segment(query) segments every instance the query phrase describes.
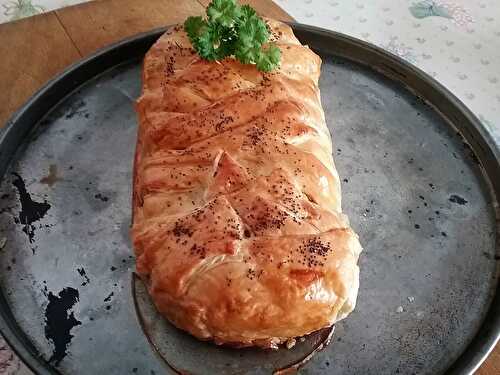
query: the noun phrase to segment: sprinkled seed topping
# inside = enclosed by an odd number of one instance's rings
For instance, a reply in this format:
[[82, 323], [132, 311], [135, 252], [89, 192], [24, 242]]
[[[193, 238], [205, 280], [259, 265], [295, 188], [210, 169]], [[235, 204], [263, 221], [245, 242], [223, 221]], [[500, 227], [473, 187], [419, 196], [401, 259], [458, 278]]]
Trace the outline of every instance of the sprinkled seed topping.
[[177, 237], [186, 236], [191, 237], [193, 234], [193, 230], [188, 227], [180, 221], [176, 221], [175, 226], [173, 230], [173, 234]]
[[194, 244], [190, 249], [190, 255], [193, 256], [197, 256], [201, 259], [205, 259], [206, 255], [206, 248], [203, 246], [199, 246], [201, 245]]
[[317, 238], [313, 238], [308, 240], [304, 243], [298, 248], [298, 252], [302, 255], [302, 259], [298, 262], [310, 268], [315, 267], [323, 267], [328, 255], [332, 250], [330, 242], [324, 242]]
[[258, 273], [255, 269], [251, 268], [248, 268], [247, 271], [246, 276], [249, 280], [253, 280], [258, 279], [263, 275], [264, 271], [265, 270], [259, 270]]
[[254, 269], [250, 268], [248, 268], [247, 272], [246, 277], [251, 280], [254, 280], [256, 276], [256, 273]]
[[[249, 217], [254, 222], [253, 229], [255, 231], [263, 231], [271, 229], [279, 229], [283, 227], [285, 223], [289, 216], [285, 211], [279, 209], [277, 205], [271, 206], [266, 206], [265, 210], [262, 210], [256, 214], [250, 214]], [[253, 211], [257, 211], [258, 207], [253, 207]]]

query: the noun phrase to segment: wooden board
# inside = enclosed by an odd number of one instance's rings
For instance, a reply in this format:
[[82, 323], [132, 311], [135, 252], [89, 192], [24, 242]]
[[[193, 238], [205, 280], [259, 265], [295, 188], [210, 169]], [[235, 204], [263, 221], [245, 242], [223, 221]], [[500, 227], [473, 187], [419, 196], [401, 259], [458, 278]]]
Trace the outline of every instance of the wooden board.
[[104, 1], [93, 1], [55, 11], [66, 31], [82, 55], [87, 55], [109, 44], [132, 35], [166, 25], [182, 22], [190, 15], [196, 15], [204, 13], [204, 8], [197, 0], [147, 0], [143, 1], [137, 0], [108, 0]]
[[[201, 14], [210, 0], [98, 0], [51, 12], [18, 21], [0, 25], [0, 100], [0, 127], [4, 124], [10, 115], [20, 106], [40, 87], [49, 79], [72, 63], [104, 46], [137, 33], [149, 30], [153, 28], [183, 21], [189, 15]], [[244, 0], [241, 2], [250, 4], [262, 15], [283, 20], [293, 20], [284, 10], [270, 0]], [[481, 375], [500, 375], [500, 345], [495, 350], [477, 373]]]
[[0, 121], [1, 127], [16, 109], [20, 107], [28, 98], [50, 78], [81, 57], [54, 13], [49, 13], [42, 16], [35, 17], [0, 25]]
[[500, 344], [497, 344], [496, 348], [494, 350], [480, 368], [476, 373], [476, 375], [499, 375], [500, 373]]

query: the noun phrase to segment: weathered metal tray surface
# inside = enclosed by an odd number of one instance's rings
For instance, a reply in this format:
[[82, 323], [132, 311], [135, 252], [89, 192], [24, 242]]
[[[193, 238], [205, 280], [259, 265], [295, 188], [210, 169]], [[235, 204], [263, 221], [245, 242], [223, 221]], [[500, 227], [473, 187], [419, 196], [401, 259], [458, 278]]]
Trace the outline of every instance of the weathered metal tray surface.
[[[495, 210], [500, 181], [498, 151], [469, 111], [437, 83], [399, 59], [365, 43], [344, 36], [302, 25], [293, 25], [299, 38], [322, 54], [323, 64], [320, 86], [326, 118], [333, 137], [336, 163], [343, 181], [343, 205], [365, 248], [360, 260], [361, 285], [356, 312], [337, 325], [333, 342], [300, 371], [304, 374], [408, 374], [469, 373], [476, 368], [497, 339], [499, 331], [499, 299], [497, 291], [498, 230]], [[136, 118], [133, 105], [141, 87], [140, 58], [162, 31], [155, 31], [115, 45], [78, 64], [48, 84], [17, 113], [0, 136], [0, 173], [3, 177], [0, 192], [0, 307], [2, 332], [26, 362], [38, 373], [89, 374], [159, 374], [167, 371], [153, 353], [136, 320], [129, 283], [134, 264], [129, 237], [132, 164], [136, 135]]]

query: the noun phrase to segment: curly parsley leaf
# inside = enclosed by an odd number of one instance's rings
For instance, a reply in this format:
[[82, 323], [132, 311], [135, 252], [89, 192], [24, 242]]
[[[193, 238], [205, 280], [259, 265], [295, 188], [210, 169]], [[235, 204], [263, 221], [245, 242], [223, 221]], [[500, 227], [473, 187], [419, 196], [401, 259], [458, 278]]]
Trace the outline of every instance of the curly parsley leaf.
[[269, 36], [269, 32], [266, 25], [263, 20], [259, 17], [255, 13], [241, 18], [240, 22], [239, 31], [238, 29], [240, 38], [244, 38], [249, 39], [256, 45], [260, 46], [268, 40]]
[[207, 28], [208, 23], [204, 20], [203, 20], [201, 16], [193, 17], [193, 16], [187, 18], [184, 24], [184, 28], [190, 39], [194, 39], [198, 38], [202, 31]]
[[210, 61], [217, 60], [219, 56], [215, 47], [214, 46], [217, 39], [216, 33], [211, 28], [206, 28], [199, 36], [197, 40], [195, 47], [199, 55], [204, 58]]
[[214, 0], [207, 6], [207, 12], [208, 20], [212, 23], [217, 23], [224, 27], [232, 27], [241, 14], [241, 8], [235, 0]]
[[266, 50], [261, 50], [258, 56], [256, 63], [257, 69], [261, 71], [268, 72], [273, 70], [279, 63], [281, 55], [281, 50], [275, 45], [271, 43]]
[[211, 61], [223, 59], [229, 56], [233, 56], [242, 63], [249, 64], [256, 64], [257, 69], [266, 72], [272, 71], [279, 65], [281, 53], [277, 45], [271, 44], [264, 49], [263, 45], [268, 41], [270, 34], [266, 24], [249, 5], [240, 6], [235, 0], [213, 0], [207, 8], [207, 20], [200, 17], [189, 17], [184, 24], [185, 30], [194, 48], [201, 57]]

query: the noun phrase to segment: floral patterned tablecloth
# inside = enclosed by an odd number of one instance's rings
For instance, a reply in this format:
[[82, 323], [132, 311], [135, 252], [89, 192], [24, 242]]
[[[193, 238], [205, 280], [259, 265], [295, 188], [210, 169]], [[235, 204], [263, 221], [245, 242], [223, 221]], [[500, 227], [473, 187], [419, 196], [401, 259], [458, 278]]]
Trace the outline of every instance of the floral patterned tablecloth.
[[[412, 63], [432, 76], [450, 90], [476, 114], [484, 126], [493, 136], [499, 147], [500, 145], [500, 0], [453, 1], [439, 0], [275, 0], [280, 6], [300, 22], [314, 25], [344, 33], [378, 45]], [[0, 22], [7, 22], [57, 8], [83, 2], [87, 0], [0, 0]], [[20, 362], [0, 338], [0, 374], [28, 374], [29, 372]]]
[[496, 144], [500, 144], [500, 0], [457, 1], [437, 0], [403, 1], [398, 0], [276, 0], [285, 10], [300, 22], [319, 26], [341, 32], [368, 41], [404, 58], [432, 76], [450, 90], [476, 114], [486, 129], [493, 134]]

